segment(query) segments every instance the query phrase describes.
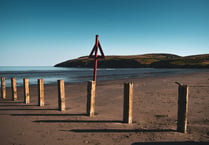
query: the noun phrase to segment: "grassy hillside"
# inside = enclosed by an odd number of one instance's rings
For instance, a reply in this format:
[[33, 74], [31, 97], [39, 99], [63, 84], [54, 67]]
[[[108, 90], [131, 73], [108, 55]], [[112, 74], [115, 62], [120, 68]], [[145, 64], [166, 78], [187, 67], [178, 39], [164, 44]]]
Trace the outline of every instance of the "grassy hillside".
[[[142, 68], [146, 67], [159, 68], [209, 68], [209, 54], [197, 55], [183, 57], [171, 54], [145, 54], [143, 55], [120, 56], [106, 56], [105, 59], [99, 59], [99, 67], [102, 68]], [[93, 67], [94, 63], [94, 60], [89, 58], [86, 56], [75, 59], [74, 59], [63, 62], [55, 65], [55, 67]]]

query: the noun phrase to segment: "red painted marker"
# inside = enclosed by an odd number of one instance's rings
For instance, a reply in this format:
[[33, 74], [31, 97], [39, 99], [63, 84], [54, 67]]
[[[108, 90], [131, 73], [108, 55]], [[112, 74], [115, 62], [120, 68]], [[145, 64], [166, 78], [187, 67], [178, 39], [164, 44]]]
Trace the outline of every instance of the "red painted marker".
[[[96, 35], [96, 39], [95, 44], [89, 56], [89, 58], [94, 58], [94, 66], [93, 77], [93, 81], [96, 81], [97, 72], [98, 62], [98, 58], [104, 58], [105, 57], [101, 46], [98, 37], [99, 39], [99, 35]], [[99, 50], [101, 54], [102, 55], [98, 55], [98, 47], [99, 49]]]

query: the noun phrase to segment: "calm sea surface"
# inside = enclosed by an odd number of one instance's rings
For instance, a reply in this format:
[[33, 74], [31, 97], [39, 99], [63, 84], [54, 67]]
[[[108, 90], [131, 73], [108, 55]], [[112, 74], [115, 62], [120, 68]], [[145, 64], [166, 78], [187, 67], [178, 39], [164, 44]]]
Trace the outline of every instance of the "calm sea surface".
[[[83, 82], [87, 81], [92, 80], [92, 77], [93, 69], [85, 68], [63, 68], [47, 66], [30, 66], [32, 67], [26, 66], [22, 67], [14, 66], [0, 66], [0, 77], [6, 77], [6, 84], [10, 86], [10, 78], [12, 77], [16, 77], [17, 81], [17, 86], [22, 86], [23, 84], [23, 78], [29, 78], [30, 82], [30, 84], [37, 84], [37, 79], [42, 78], [44, 79], [45, 84], [53, 84], [57, 83], [57, 80], [61, 79], [66, 80], [64, 81], [68, 83], [79, 82]], [[142, 78], [146, 77], [165, 76], [172, 75], [189, 73], [205, 71], [209, 72], [209, 69], [165, 69], [143, 68], [130, 68], [120, 69], [116, 68], [118, 69], [100, 69], [98, 70], [97, 79], [98, 81], [105, 80], [111, 80], [129, 78]]]

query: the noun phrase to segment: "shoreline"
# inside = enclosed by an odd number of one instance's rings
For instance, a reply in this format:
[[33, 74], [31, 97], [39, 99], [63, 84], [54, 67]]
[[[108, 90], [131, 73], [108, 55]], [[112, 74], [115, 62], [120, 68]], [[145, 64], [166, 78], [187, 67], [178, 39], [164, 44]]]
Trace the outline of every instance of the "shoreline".
[[[14, 77], [16, 78], [17, 86], [22, 86], [23, 84], [23, 78], [29, 78], [29, 83], [32, 85], [37, 85], [37, 80], [43, 77], [45, 84], [56, 84], [58, 79], [59, 80], [64, 80], [66, 84], [67, 83], [75, 83], [86, 82], [92, 79], [92, 70], [80, 69], [71, 69], [67, 70], [67, 71], [62, 69], [51, 67], [41, 68], [37, 67], [33, 68], [34, 67], [30, 68], [24, 67], [26, 68], [19, 68], [19, 70], [16, 69], [18, 68], [13, 68], [14, 71], [11, 73], [7, 73], [3, 71], [0, 71], [0, 76], [6, 78], [6, 84], [9, 88], [11, 85], [11, 78]], [[147, 68], [143, 69], [125, 69], [103, 70], [104, 69], [98, 70], [97, 76], [97, 79], [99, 82], [105, 80], [110, 80], [133, 79], [152, 77], [163, 76], [169, 76], [183, 74], [189, 74], [195, 72], [195, 73], [202, 72], [209, 72], [209, 69], [156, 69]]]
[[[161, 75], [157, 74], [156, 76], [149, 76], [135, 77], [115, 79], [102, 80], [98, 80], [97, 83], [101, 83], [110, 82], [108, 81], [112, 82], [117, 81], [121, 82], [122, 81], [126, 82], [130, 80], [131, 81], [143, 79], [153, 79], [157, 78], [174, 77], [179, 77], [187, 75], [199, 75], [207, 73], [209, 73], [209, 68], [208, 70], [201, 72], [189, 72], [181, 73]], [[46, 86], [53, 86], [57, 85], [57, 82], [59, 80], [64, 80], [66, 85], [76, 85], [84, 83], [86, 83], [89, 81], [77, 82], [67, 82], [63, 79], [58, 79], [58, 80], [54, 82], [49, 83], [45, 84], [47, 83], [43, 84]], [[34, 87], [38, 85], [39, 84], [30, 84], [30, 80], [29, 78], [29, 83], [31, 87]], [[23, 83], [21, 83], [21, 85], [16, 84], [18, 88], [23, 87]], [[11, 84], [6, 86], [7, 88], [11, 88]], [[101, 79], [103, 77], [97, 77]], [[93, 80], [88, 80], [91, 81]]]

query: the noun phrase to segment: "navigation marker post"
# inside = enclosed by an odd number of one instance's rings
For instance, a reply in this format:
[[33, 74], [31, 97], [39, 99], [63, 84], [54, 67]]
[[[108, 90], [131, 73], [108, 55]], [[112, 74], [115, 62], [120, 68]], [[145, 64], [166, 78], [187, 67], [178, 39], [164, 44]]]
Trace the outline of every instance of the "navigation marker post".
[[[98, 58], [105, 58], [104, 53], [102, 49], [101, 45], [98, 38], [99, 38], [99, 35], [96, 35], [96, 39], [95, 44], [89, 56], [89, 58], [94, 58], [94, 66], [93, 77], [93, 81], [97, 82], [96, 81], [97, 70], [98, 64]], [[99, 50], [99, 51], [101, 55], [98, 55], [98, 48]]]
[[[93, 77], [93, 81], [89, 81], [88, 83], [87, 90], [87, 115], [91, 117], [93, 117], [95, 114], [95, 102], [96, 82], [97, 68], [98, 62], [98, 58], [103, 58], [105, 57], [101, 46], [98, 38], [99, 36], [100, 35], [96, 35], [96, 39], [95, 44], [89, 56], [89, 58], [93, 58], [94, 60], [94, 66]], [[99, 50], [101, 55], [98, 55], [98, 48]]]

